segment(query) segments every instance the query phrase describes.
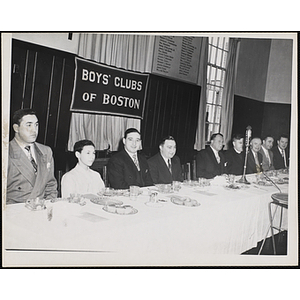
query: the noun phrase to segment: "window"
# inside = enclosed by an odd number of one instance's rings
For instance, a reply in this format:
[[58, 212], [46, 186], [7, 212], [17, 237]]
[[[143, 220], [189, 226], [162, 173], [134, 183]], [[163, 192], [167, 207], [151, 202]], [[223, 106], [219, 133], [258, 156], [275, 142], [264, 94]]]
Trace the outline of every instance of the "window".
[[226, 70], [226, 63], [228, 51], [229, 37], [210, 37], [209, 39], [207, 77], [207, 84], [206, 107], [206, 111], [205, 136], [206, 144], [208, 144], [210, 140], [211, 135], [214, 133], [220, 132], [220, 121], [222, 105], [222, 97], [224, 86], [224, 81]]

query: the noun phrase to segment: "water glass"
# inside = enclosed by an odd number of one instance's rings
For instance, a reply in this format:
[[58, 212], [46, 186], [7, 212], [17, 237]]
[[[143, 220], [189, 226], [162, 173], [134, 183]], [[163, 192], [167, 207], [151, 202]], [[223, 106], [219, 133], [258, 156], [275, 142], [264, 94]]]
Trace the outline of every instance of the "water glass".
[[137, 199], [137, 195], [138, 197], [140, 187], [138, 186], [130, 186], [129, 190], [130, 192], [130, 199], [134, 201], [138, 200]]
[[157, 201], [157, 197], [158, 193], [154, 191], [149, 190], [149, 202], [154, 203], [158, 202]]
[[179, 181], [174, 181], [173, 180], [172, 185], [174, 191], [179, 191], [181, 187], [181, 182]]
[[228, 175], [229, 184], [234, 184], [235, 182], [235, 175], [231, 174]]

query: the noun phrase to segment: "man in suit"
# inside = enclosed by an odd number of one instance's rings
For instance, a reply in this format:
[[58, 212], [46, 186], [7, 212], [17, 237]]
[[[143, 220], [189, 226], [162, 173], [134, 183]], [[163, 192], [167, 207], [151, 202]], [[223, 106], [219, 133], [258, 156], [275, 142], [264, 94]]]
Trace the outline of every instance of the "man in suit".
[[13, 127], [15, 134], [14, 139], [10, 141], [9, 146], [8, 166], [6, 204], [23, 203], [28, 199], [35, 199], [38, 197], [41, 199], [52, 199], [57, 197], [57, 182], [54, 176], [54, 163], [51, 149], [47, 146], [37, 143], [36, 140], [38, 133], [38, 120], [35, 112], [30, 109], [22, 109], [15, 112], [13, 116]]
[[260, 138], [254, 137], [250, 142], [250, 149], [248, 153], [246, 167], [246, 172], [247, 174], [258, 173], [262, 172], [262, 162], [263, 158], [261, 153], [259, 153], [261, 146], [262, 143]]
[[289, 167], [289, 153], [287, 148], [288, 144], [288, 136], [286, 135], [281, 135], [277, 141], [277, 146], [272, 149], [273, 155], [274, 164], [274, 168], [277, 170], [280, 169], [284, 169]]
[[197, 164], [196, 172], [197, 178], [205, 178], [209, 179], [213, 178], [218, 175], [222, 175], [225, 171], [224, 163], [225, 165], [225, 159], [224, 155], [221, 151], [223, 147], [224, 141], [222, 133], [216, 133], [211, 136], [210, 142], [210, 146], [205, 149], [199, 151], [196, 157], [196, 166]]
[[159, 145], [159, 152], [148, 160], [150, 171], [151, 176], [154, 184], [169, 184], [175, 181], [183, 181], [181, 164], [178, 156], [175, 156], [176, 150], [176, 143], [175, 139], [171, 136], [166, 136], [168, 137], [163, 138]]
[[274, 138], [271, 136], [267, 136], [263, 139], [263, 143], [259, 153], [262, 154], [263, 159], [262, 162], [262, 167], [263, 171], [275, 170], [274, 169], [273, 156], [273, 152], [270, 150], [273, 146]]
[[244, 140], [243, 135], [239, 134], [235, 134], [232, 139], [232, 143], [233, 147], [226, 151], [225, 154], [226, 163], [225, 164], [225, 169], [227, 174], [241, 175], [243, 174], [244, 164], [244, 159], [243, 142]]
[[153, 182], [150, 173], [148, 164], [146, 158], [142, 155], [137, 152], [141, 146], [141, 141], [140, 132], [135, 128], [130, 128], [125, 131], [125, 134], [123, 139], [124, 149], [119, 152], [110, 158], [107, 168], [108, 170], [108, 176], [109, 182], [112, 188], [121, 189], [128, 189], [132, 185], [143, 187], [153, 185]]

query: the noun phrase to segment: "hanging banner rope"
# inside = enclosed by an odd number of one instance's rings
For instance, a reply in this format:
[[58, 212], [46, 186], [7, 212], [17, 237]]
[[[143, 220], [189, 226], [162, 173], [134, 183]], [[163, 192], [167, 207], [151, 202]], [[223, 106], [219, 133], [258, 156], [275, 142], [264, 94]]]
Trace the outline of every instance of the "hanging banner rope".
[[74, 85], [71, 106], [70, 110], [74, 112], [94, 113], [114, 115], [138, 118], [142, 119], [144, 112], [146, 98], [146, 94], [148, 82], [148, 74], [143, 74], [119, 69], [96, 63], [90, 61], [75, 57], [75, 72]]

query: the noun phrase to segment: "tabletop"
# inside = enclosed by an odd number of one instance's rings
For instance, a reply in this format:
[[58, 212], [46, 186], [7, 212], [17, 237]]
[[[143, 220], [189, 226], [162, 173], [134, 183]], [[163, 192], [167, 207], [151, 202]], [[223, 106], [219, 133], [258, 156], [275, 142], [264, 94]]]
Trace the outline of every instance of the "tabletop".
[[[106, 206], [96, 204], [89, 199], [85, 199], [85, 204], [71, 203], [67, 201], [46, 202], [46, 210], [31, 211], [22, 204], [7, 205], [3, 213], [4, 227], [3, 234], [5, 255], [10, 264], [31, 264], [22, 260], [29, 257], [32, 264], [51, 265], [158, 265], [166, 266], [173, 265], [196, 265], [201, 262], [201, 257], [219, 255], [238, 255], [256, 246], [259, 241], [263, 239], [269, 227], [268, 204], [272, 200], [271, 195], [279, 191], [274, 185], [258, 185], [256, 176], [248, 175], [249, 185], [239, 183], [237, 188], [231, 188], [216, 180], [211, 182], [209, 186], [200, 186], [195, 182], [184, 182], [179, 190], [165, 193], [157, 191], [156, 187], [141, 188], [142, 193], [134, 201], [127, 195], [108, 197], [135, 208], [132, 214], [124, 215], [107, 212]], [[196, 206], [181, 205], [177, 200], [188, 198], [196, 202]], [[157, 192], [157, 203], [150, 203], [149, 190]], [[287, 192], [289, 185], [285, 182], [279, 185], [281, 192]], [[284, 209], [284, 226], [287, 227], [287, 213]], [[23, 259], [15, 256], [20, 253], [25, 254]]]

